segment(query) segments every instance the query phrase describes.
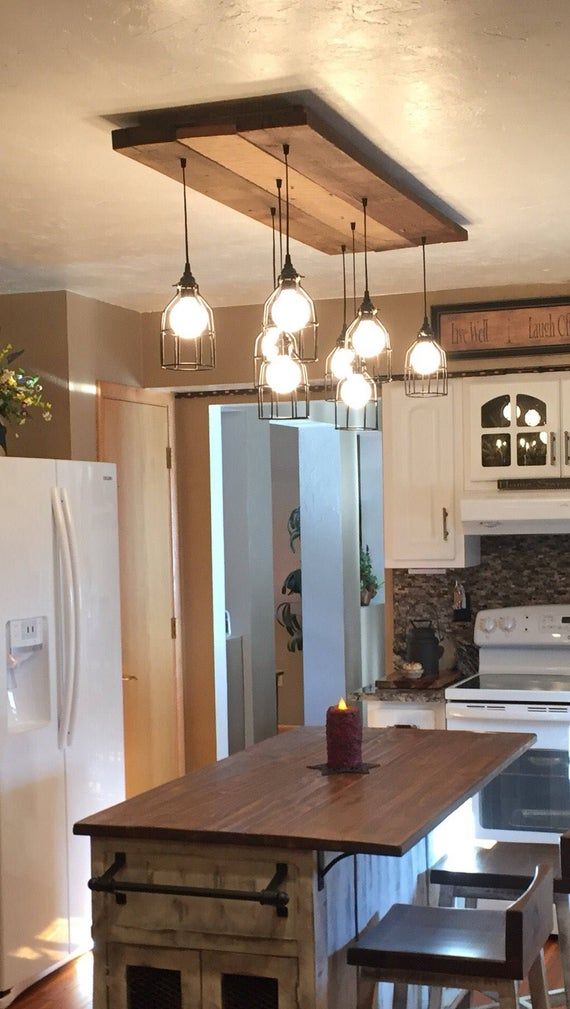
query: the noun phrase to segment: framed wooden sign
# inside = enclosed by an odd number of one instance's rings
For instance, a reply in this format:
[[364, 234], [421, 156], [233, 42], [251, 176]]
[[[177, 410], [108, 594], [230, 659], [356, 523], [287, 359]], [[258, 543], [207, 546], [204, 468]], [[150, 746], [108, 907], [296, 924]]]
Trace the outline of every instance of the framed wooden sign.
[[438, 306], [432, 306], [432, 325], [450, 359], [554, 353], [570, 351], [570, 296], [554, 298]]

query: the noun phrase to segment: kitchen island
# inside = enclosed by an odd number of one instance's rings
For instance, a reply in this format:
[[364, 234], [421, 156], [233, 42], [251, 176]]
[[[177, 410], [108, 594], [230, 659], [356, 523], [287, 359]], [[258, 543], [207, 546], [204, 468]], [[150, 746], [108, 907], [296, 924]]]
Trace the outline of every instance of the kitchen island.
[[356, 972], [345, 965], [344, 946], [393, 900], [425, 899], [425, 893], [414, 893], [417, 875], [426, 869], [424, 837], [534, 742], [532, 734], [458, 733], [397, 728], [364, 730], [363, 759], [372, 765], [368, 774], [322, 774], [315, 766], [326, 760], [324, 728], [303, 728], [269, 739], [227, 759], [152, 790], [78, 823], [74, 832], [91, 836], [95, 975], [94, 1009], [291, 1009], [345, 1009], [356, 1004]]

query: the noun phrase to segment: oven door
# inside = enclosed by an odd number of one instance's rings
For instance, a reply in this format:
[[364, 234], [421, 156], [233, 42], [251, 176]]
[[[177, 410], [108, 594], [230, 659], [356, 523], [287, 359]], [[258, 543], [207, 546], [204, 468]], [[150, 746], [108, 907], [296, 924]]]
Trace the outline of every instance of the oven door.
[[458, 703], [448, 702], [446, 709], [447, 729], [458, 731], [493, 731], [533, 733], [538, 737], [534, 746], [515, 761], [483, 788], [474, 801], [475, 833], [477, 838], [542, 843], [557, 843], [560, 834], [570, 828], [570, 795], [569, 762], [570, 705], [561, 704], [472, 702]]

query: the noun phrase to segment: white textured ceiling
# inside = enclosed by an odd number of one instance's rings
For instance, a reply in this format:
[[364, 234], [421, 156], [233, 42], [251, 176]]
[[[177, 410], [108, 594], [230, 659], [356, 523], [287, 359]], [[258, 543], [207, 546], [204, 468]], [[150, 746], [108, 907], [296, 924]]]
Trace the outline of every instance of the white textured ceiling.
[[[106, 301], [143, 310], [161, 309], [183, 267], [180, 186], [112, 151], [110, 119], [140, 110], [294, 90], [312, 90], [452, 208], [469, 229], [470, 242], [429, 248], [428, 275], [434, 289], [517, 283], [564, 283], [569, 280], [570, 4], [563, 0], [108, 0], [1, 0], [0, 11], [0, 292], [65, 288]], [[270, 233], [265, 227], [191, 192], [191, 261], [203, 293], [216, 305], [263, 301], [270, 281]], [[379, 293], [418, 290], [420, 273], [419, 252], [408, 250], [373, 255], [370, 286]], [[311, 293], [321, 298], [339, 294], [339, 261], [299, 245], [293, 258]]]

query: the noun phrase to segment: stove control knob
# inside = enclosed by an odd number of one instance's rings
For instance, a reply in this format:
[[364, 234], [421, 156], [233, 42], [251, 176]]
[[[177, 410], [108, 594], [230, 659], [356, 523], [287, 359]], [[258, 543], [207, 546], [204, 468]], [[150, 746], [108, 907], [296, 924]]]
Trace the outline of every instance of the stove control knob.
[[499, 627], [503, 630], [508, 633], [514, 630], [516, 624], [516, 620], [514, 616], [507, 616], [499, 618]]
[[485, 634], [489, 634], [495, 629], [496, 625], [495, 619], [491, 617], [487, 616], [481, 620], [481, 628]]

